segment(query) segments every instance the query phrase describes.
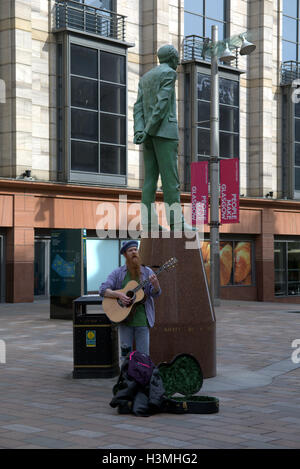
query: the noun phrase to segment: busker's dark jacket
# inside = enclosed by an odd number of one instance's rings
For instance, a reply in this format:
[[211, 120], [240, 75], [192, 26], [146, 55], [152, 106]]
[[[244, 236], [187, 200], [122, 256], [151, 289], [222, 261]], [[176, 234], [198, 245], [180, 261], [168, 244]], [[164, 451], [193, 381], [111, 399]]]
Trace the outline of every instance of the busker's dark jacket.
[[152, 374], [149, 385], [143, 386], [141, 385], [128, 375], [129, 356], [128, 358], [127, 356], [122, 365], [120, 375], [117, 384], [114, 386], [113, 391], [114, 396], [109, 405], [114, 408], [118, 407], [119, 414], [132, 413], [139, 416], [149, 416], [163, 411], [165, 399], [165, 390], [157, 367], [154, 368]]

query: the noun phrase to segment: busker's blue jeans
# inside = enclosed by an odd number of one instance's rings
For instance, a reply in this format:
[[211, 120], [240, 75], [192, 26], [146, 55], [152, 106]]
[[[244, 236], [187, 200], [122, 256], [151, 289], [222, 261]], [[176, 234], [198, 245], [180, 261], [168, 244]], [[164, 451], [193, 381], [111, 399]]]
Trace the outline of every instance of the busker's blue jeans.
[[119, 327], [119, 335], [121, 351], [121, 357], [122, 355], [122, 348], [128, 346], [126, 347], [130, 347], [130, 351], [133, 351], [133, 342], [135, 338], [136, 350], [142, 353], [149, 355], [149, 350], [150, 338], [149, 327], [145, 326], [132, 327], [120, 324]]

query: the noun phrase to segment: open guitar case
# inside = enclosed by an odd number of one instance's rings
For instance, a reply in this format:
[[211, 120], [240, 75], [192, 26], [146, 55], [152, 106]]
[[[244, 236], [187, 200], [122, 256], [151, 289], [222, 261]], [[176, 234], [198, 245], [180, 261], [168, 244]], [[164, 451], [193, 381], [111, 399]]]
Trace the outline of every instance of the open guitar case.
[[164, 385], [166, 399], [164, 400], [162, 412], [181, 414], [189, 413], [204, 414], [217, 413], [219, 410], [219, 399], [215, 397], [196, 395], [201, 389], [203, 382], [203, 374], [198, 360], [191, 354], [184, 353], [177, 355], [170, 363], [163, 362], [158, 365], [158, 370]]
[[143, 387], [130, 376], [128, 375], [129, 353], [123, 363], [120, 376], [117, 383], [113, 386], [113, 398], [109, 405], [114, 408], [117, 407], [120, 414], [127, 414], [134, 413], [135, 415], [148, 416], [158, 412], [181, 414], [193, 413], [194, 414], [210, 414], [219, 412], [219, 398], [201, 395], [194, 395], [201, 390], [203, 382], [203, 374], [199, 362], [192, 354], [182, 353], [174, 357], [170, 363], [162, 362], [154, 368], [151, 379], [149, 384]]

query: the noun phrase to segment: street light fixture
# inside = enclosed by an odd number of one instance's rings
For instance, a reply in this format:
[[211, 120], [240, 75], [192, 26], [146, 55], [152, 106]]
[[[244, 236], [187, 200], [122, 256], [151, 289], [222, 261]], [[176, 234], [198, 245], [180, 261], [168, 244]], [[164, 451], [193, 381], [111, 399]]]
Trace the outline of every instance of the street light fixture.
[[256, 48], [256, 46], [250, 42], [246, 40], [244, 35], [240, 35], [240, 36], [242, 40], [242, 44], [240, 50], [240, 55], [248, 55], [252, 53]]
[[[211, 49], [211, 91], [210, 114], [210, 224], [210, 289], [212, 302], [217, 307], [220, 303], [219, 297], [220, 283], [220, 260], [219, 237], [219, 159], [219, 86], [218, 61], [217, 47], [218, 43], [218, 25], [213, 25], [211, 30], [212, 34]], [[237, 38], [241, 41], [240, 50], [240, 55], [248, 55], [255, 50], [256, 46], [246, 40], [244, 34]], [[224, 50], [219, 59], [228, 63], [232, 60], [236, 58], [232, 53], [228, 47], [229, 39]]]
[[220, 58], [220, 60], [227, 63], [227, 62], [229, 63], [237, 57], [233, 54], [233, 53], [229, 48], [228, 43], [226, 43], [226, 46], [224, 51]]

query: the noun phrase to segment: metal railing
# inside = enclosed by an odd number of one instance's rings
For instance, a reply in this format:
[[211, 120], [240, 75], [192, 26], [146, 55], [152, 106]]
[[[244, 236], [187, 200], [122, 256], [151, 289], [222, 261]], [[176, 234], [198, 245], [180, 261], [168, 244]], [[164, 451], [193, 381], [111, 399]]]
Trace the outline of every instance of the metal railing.
[[292, 61], [286, 61], [281, 64], [280, 81], [282, 85], [290, 84], [296, 79], [300, 79], [300, 62], [295, 61], [291, 60]]
[[[182, 45], [182, 55], [183, 61], [204, 61], [211, 62], [211, 56], [212, 50], [210, 45], [211, 43], [210, 39], [200, 36], [195, 35], [192, 35], [184, 37]], [[238, 48], [234, 47], [235, 60], [231, 62], [230, 66], [235, 66], [235, 68], [238, 68]]]
[[117, 13], [81, 3], [73, 0], [56, 0], [55, 9], [55, 22], [54, 29], [57, 31], [65, 29], [73, 29], [97, 35], [125, 41], [125, 29], [126, 25], [125, 21], [126, 17]]

